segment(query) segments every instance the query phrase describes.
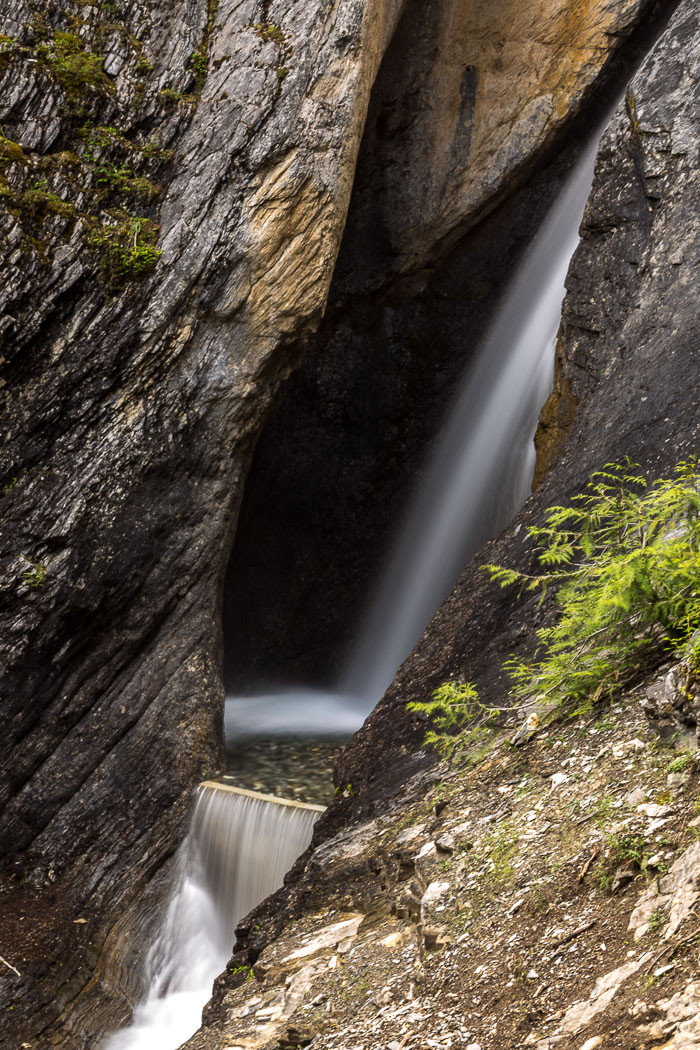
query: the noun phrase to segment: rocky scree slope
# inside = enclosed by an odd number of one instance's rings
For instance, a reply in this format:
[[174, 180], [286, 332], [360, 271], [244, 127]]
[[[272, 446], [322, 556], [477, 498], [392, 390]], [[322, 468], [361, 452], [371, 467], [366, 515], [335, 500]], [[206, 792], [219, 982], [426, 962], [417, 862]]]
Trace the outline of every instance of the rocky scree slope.
[[[0, 124], [3, 296], [0, 396], [2, 400], [2, 727], [9, 760], [2, 768], [3, 939], [20, 975], [6, 974], [0, 991], [5, 1020], [0, 1046], [30, 1040], [74, 1050], [94, 1044], [95, 1033], [125, 1018], [139, 990], [134, 955], [149, 933], [143, 920], [160, 891], [166, 864], [184, 830], [191, 787], [220, 764], [222, 701], [219, 596], [243, 481], [261, 420], [323, 310], [344, 222], [372, 83], [405, 5], [389, 2], [308, 3], [198, 2], [167, 5], [8, 2], [0, 4]], [[506, 4], [493, 25], [504, 46], [484, 51], [484, 72], [467, 76], [451, 50], [449, 85], [435, 56], [449, 35], [431, 7], [436, 34], [420, 108], [447, 113], [441, 167], [471, 112], [478, 153], [450, 185], [456, 213], [435, 226], [435, 251], [515, 187], [586, 99], [626, 35], [663, 6], [634, 0], [579, 5], [558, 4]], [[567, 57], [561, 86], [547, 65], [535, 63], [514, 111], [502, 50], [518, 72], [528, 55], [521, 30]], [[465, 40], [479, 4], [451, 7]], [[413, 266], [423, 242], [398, 267]]]
[[[678, 664], [623, 697], [616, 706], [550, 725], [515, 751], [504, 733], [462, 758], [462, 767], [437, 766], [416, 775], [373, 817], [340, 831], [317, 848], [308, 861], [305, 880], [293, 890], [293, 922], [252, 961], [243, 950], [234, 956], [205, 1014], [204, 1028], [184, 1045], [190, 1050], [281, 1050], [305, 1046], [342, 1050], [429, 1050], [492, 1050], [615, 1047], [693, 1047], [699, 1045], [697, 968], [700, 939], [696, 910], [700, 897], [700, 818], [697, 803], [697, 721], [700, 711], [697, 677]], [[688, 740], [680, 730], [675, 702], [687, 708], [690, 699], [694, 724]], [[253, 942], [264, 908], [242, 923], [241, 937]], [[664, 744], [656, 733], [662, 721], [669, 732]]]

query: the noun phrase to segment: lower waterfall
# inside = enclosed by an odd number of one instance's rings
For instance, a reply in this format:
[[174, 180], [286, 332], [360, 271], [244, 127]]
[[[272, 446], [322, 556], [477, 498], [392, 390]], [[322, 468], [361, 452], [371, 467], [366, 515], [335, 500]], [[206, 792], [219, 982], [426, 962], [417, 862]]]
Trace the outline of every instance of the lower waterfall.
[[231, 954], [236, 923], [267, 895], [281, 886], [285, 874], [311, 841], [313, 827], [324, 808], [263, 796], [213, 781], [199, 786], [188, 835], [180, 851], [174, 891], [163, 925], [146, 958], [147, 994], [135, 1011], [131, 1026], [109, 1037], [102, 1050], [174, 1050], [200, 1026], [203, 1004], [208, 1000], [215, 977], [223, 970]]

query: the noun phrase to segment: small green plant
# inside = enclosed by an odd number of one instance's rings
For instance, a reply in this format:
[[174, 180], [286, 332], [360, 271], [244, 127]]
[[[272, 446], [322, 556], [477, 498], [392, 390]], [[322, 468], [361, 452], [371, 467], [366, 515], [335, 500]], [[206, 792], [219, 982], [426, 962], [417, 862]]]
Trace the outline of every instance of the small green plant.
[[0, 134], [0, 170], [4, 170], [7, 164], [12, 163], [28, 164], [28, 159], [23, 149], [20, 144]]
[[433, 693], [430, 701], [412, 701], [407, 704], [407, 710], [422, 715], [431, 721], [432, 727], [426, 734], [425, 743], [432, 746], [449, 761], [471, 744], [475, 743], [493, 728], [499, 709], [483, 704], [479, 699], [476, 687], [471, 682], [448, 681], [439, 686]]
[[50, 214], [59, 215], [66, 219], [75, 219], [77, 215], [75, 206], [70, 202], [64, 200], [57, 194], [49, 190], [47, 180], [45, 179], [36, 182], [22, 194], [21, 202], [35, 220], [39, 220]]
[[120, 290], [127, 282], [140, 280], [153, 271], [162, 253], [155, 247], [159, 230], [158, 225], [146, 217], [134, 217], [122, 212], [115, 215], [115, 222], [110, 225], [95, 225], [90, 232], [88, 239], [90, 245], [98, 254], [101, 260], [101, 269], [104, 280], [112, 290]]
[[195, 96], [170, 88], [165, 88], [158, 92], [158, 98], [162, 105], [167, 108], [173, 108], [176, 106], [193, 109], [197, 103]]
[[24, 556], [33, 568], [22, 574], [22, 579], [33, 589], [37, 589], [43, 587], [45, 583], [47, 571], [45, 566], [40, 563]]
[[593, 814], [595, 823], [598, 828], [602, 828], [610, 822], [615, 814], [615, 810], [613, 804], [613, 799], [608, 796], [604, 796], [596, 802], [593, 810]]
[[539, 651], [533, 662], [512, 658], [506, 663], [517, 698], [536, 698], [547, 704], [591, 705], [603, 697], [611, 697], [670, 653], [692, 657], [700, 648], [700, 484], [697, 460], [679, 463], [672, 478], [659, 480], [649, 487], [642, 476], [631, 473], [636, 464], [610, 464], [591, 478], [586, 490], [567, 507], [550, 507], [544, 526], [529, 528], [543, 572], [535, 576], [494, 565], [483, 566], [502, 587], [517, 583], [523, 591], [539, 591], [542, 602], [551, 588], [557, 588], [558, 616], [554, 624], [538, 630]]
[[68, 96], [74, 99], [86, 92], [112, 93], [114, 89], [109, 79], [103, 70], [103, 60], [101, 56], [86, 50], [80, 37], [66, 32], [56, 32], [53, 37], [38, 45], [37, 52], [43, 58], [57, 82], [62, 86]]
[[654, 932], [658, 930], [668, 923], [669, 919], [665, 912], [661, 908], [657, 908], [650, 916], [648, 920], [648, 927], [650, 931]]
[[206, 76], [208, 65], [207, 50], [203, 47], [198, 50], [194, 51], [190, 57], [190, 66], [194, 74], [198, 84], [202, 82]]
[[265, 22], [255, 23], [253, 27], [257, 34], [263, 42], [273, 42], [282, 45], [286, 43], [286, 38], [284, 33], [280, 26], [268, 21]]
[[667, 773], [677, 773], [684, 772], [693, 762], [693, 756], [686, 752], [673, 760], [667, 765], [666, 770]]
[[250, 981], [255, 979], [255, 977], [252, 966], [248, 965], [238, 965], [233, 967], [228, 967], [228, 973], [233, 976], [244, 975], [246, 980]]

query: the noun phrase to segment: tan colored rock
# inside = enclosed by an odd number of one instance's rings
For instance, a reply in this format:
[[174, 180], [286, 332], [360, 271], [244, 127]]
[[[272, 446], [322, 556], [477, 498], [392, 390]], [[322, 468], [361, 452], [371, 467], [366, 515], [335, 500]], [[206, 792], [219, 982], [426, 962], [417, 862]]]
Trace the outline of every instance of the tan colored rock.
[[380, 120], [380, 132], [365, 145], [376, 168], [376, 180], [368, 180], [368, 214], [381, 196], [390, 255], [399, 271], [413, 268], [468, 228], [514, 184], [570, 116], [575, 113], [643, 5], [639, 0], [618, 0], [613, 4], [592, 0], [573, 4], [568, 0], [501, 0], [486, 5], [478, 0], [447, 0], [439, 4], [409, 3], [387, 57], [374, 106]]

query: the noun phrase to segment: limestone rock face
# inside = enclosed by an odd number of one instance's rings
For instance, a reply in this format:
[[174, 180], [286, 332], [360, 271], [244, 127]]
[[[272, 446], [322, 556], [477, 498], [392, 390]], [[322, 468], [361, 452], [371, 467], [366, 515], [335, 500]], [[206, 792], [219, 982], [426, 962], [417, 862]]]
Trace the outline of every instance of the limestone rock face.
[[[359, 188], [347, 260], [363, 227], [376, 229], [366, 201], [380, 200], [391, 262], [367, 254], [337, 278], [349, 291], [433, 260], [543, 159], [635, 25], [657, 17], [662, 5], [636, 0], [488, 5], [468, 3], [422, 6], [394, 0], [270, 0], [177, 0], [173, 3], [88, 5], [76, 0], [0, 0], [0, 207], [2, 211], [0, 389], [3, 435], [0, 453], [0, 683], [5, 761], [0, 772], [3, 946], [20, 973], [2, 983], [3, 1048], [40, 1038], [72, 1050], [94, 1045], [98, 1032], [126, 1016], [136, 988], [137, 958], [124, 945], [142, 942], [174, 848], [184, 829], [191, 787], [221, 762], [220, 594], [244, 479], [261, 422], [323, 313], [347, 212], [372, 86], [386, 54], [367, 152], [367, 179]], [[686, 184], [669, 185], [685, 162], [674, 146], [654, 184], [674, 202]], [[409, 122], [395, 149], [380, 147], [382, 114]], [[648, 219], [640, 240], [660, 228]]]

